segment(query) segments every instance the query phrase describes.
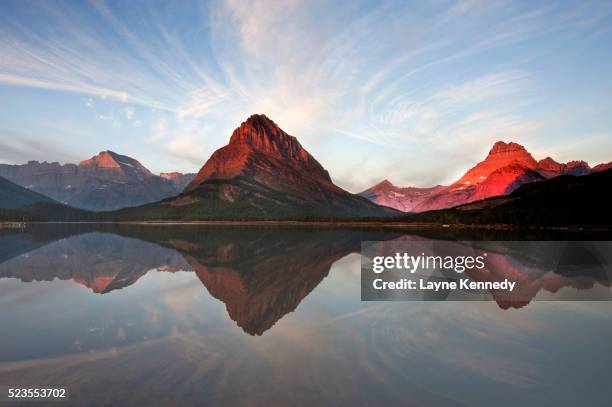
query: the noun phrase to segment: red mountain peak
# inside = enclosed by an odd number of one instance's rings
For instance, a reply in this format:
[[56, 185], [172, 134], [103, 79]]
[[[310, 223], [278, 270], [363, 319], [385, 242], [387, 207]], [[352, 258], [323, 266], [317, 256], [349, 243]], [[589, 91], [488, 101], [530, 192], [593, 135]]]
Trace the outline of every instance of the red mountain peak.
[[489, 156], [496, 154], [505, 153], [525, 153], [529, 154], [523, 146], [519, 144], [514, 142], [506, 143], [502, 141], [497, 141], [493, 146], [489, 153]]
[[87, 160], [81, 161], [78, 166], [82, 171], [91, 172], [98, 172], [99, 170], [106, 171], [111, 170], [115, 172], [118, 171], [130, 176], [146, 177], [154, 175], [138, 161], [130, 157], [118, 154], [112, 151], [107, 150], [101, 152], [97, 155]]
[[81, 161], [79, 165], [82, 166], [94, 166], [104, 168], [120, 168], [119, 164], [115, 158], [117, 155], [116, 153], [109, 151], [102, 151], [97, 155], [87, 160]]
[[238, 144], [247, 145], [251, 148], [280, 158], [307, 163], [314, 161], [312, 157], [301, 145], [295, 137], [289, 135], [281, 129], [273, 121], [263, 114], [255, 114], [251, 116], [234, 131], [230, 139], [229, 145], [233, 145]]
[[498, 140], [493, 146], [485, 160], [479, 163], [471, 169], [459, 180], [454, 184], [471, 185], [478, 184], [486, 180], [489, 175], [498, 169], [509, 165], [513, 163], [518, 164], [530, 169], [536, 168], [538, 163], [522, 145], [513, 142], [507, 143]]
[[259, 179], [264, 178], [268, 179], [278, 177], [272, 168], [281, 169], [286, 173], [288, 168], [301, 174], [301, 178], [318, 179], [331, 184], [331, 179], [328, 173], [302, 146], [296, 138], [288, 134], [278, 127], [271, 119], [261, 114], [257, 114], [250, 117], [233, 132], [228, 144], [215, 152], [202, 168], [194, 180], [187, 186], [187, 190], [192, 190], [202, 183], [209, 179], [231, 179], [241, 175], [249, 174]]
[[394, 184], [391, 183], [388, 179], [384, 179], [384, 180], [373, 186], [371, 189], [381, 189], [392, 188], [396, 188]]
[[548, 156], [538, 162], [538, 166], [539, 168], [550, 169], [558, 168], [562, 165], [556, 161], [552, 158]]
[[547, 178], [551, 178], [560, 175], [564, 171], [565, 165], [560, 163], [559, 163], [550, 157], [546, 157], [546, 158], [539, 161], [536, 168], [538, 172]]

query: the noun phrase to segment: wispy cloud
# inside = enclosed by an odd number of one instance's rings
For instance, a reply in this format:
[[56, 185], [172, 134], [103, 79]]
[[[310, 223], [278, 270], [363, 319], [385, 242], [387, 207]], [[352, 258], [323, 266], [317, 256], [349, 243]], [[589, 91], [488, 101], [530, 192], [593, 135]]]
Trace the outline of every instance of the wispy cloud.
[[11, 142], [0, 139], [0, 162], [11, 164], [21, 164], [30, 160], [68, 162], [77, 162], [81, 159], [71, 152], [69, 148], [64, 149], [55, 142], [51, 141], [37, 139], [20, 131], [3, 130], [3, 133]]

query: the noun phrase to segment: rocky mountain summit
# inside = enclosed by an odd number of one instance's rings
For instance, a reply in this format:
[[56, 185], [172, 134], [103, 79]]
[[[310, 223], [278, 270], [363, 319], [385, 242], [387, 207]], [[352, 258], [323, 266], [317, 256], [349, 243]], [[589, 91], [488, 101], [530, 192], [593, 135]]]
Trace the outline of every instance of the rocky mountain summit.
[[282, 130], [272, 121], [263, 115], [253, 115], [233, 132], [228, 145], [216, 151], [206, 163], [186, 190], [193, 190], [210, 180], [227, 180], [242, 176], [249, 176], [270, 186], [275, 185], [286, 187], [287, 182], [302, 182], [302, 186], [321, 183], [331, 190], [340, 190], [332, 182], [328, 172], [304, 149], [295, 137], [289, 135]]

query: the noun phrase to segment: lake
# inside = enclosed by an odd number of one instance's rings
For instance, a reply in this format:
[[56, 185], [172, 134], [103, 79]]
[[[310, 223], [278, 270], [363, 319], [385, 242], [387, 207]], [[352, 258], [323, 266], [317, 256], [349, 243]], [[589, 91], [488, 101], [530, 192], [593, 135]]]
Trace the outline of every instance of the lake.
[[[67, 386], [72, 404], [101, 405], [441, 405], [577, 405], [589, 398], [589, 405], [609, 405], [608, 382], [612, 367], [612, 301], [550, 301], [589, 293], [610, 294], [610, 276], [537, 270], [529, 273], [529, 297], [518, 300], [491, 297], [488, 301], [425, 301], [361, 302], [361, 241], [441, 241], [541, 239], [541, 235], [517, 236], [502, 232], [458, 232], [262, 227], [95, 225], [30, 225], [23, 229], [0, 230], [0, 386]], [[568, 235], [556, 235], [549, 238], [566, 239]]]

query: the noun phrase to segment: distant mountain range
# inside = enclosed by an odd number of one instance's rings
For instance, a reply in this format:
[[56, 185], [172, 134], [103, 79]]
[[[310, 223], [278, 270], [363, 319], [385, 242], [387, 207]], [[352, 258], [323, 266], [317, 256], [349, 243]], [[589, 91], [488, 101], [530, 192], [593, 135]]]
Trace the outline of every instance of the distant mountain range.
[[548, 179], [563, 175], [570, 175], [581, 176], [612, 168], [612, 163], [602, 164], [592, 168], [585, 161], [572, 161], [564, 164], [558, 163], [549, 157], [537, 162], [523, 146], [513, 142], [507, 143], [499, 141], [495, 144], [486, 158], [468, 171], [457, 181], [449, 186], [437, 186], [429, 188], [398, 187], [385, 180], [359, 194], [374, 202], [406, 212], [424, 212], [432, 210], [445, 209], [495, 196], [508, 195], [524, 184]]
[[397, 215], [398, 211], [380, 206], [360, 196], [347, 192], [333, 183], [328, 173], [314, 157], [305, 150], [295, 137], [289, 135], [264, 115], [253, 115], [240, 125], [232, 134], [228, 145], [214, 152], [196, 176], [179, 196], [156, 203], [118, 211], [120, 219], [257, 219], [322, 219], [380, 217]]
[[179, 194], [194, 175], [177, 173], [154, 175], [137, 160], [109, 151], [104, 151], [93, 157], [78, 164], [64, 164], [32, 161], [22, 165], [14, 165], [0, 164], [0, 175], [16, 184], [49, 197], [56, 201], [77, 208], [96, 211], [107, 211], [156, 201]]

